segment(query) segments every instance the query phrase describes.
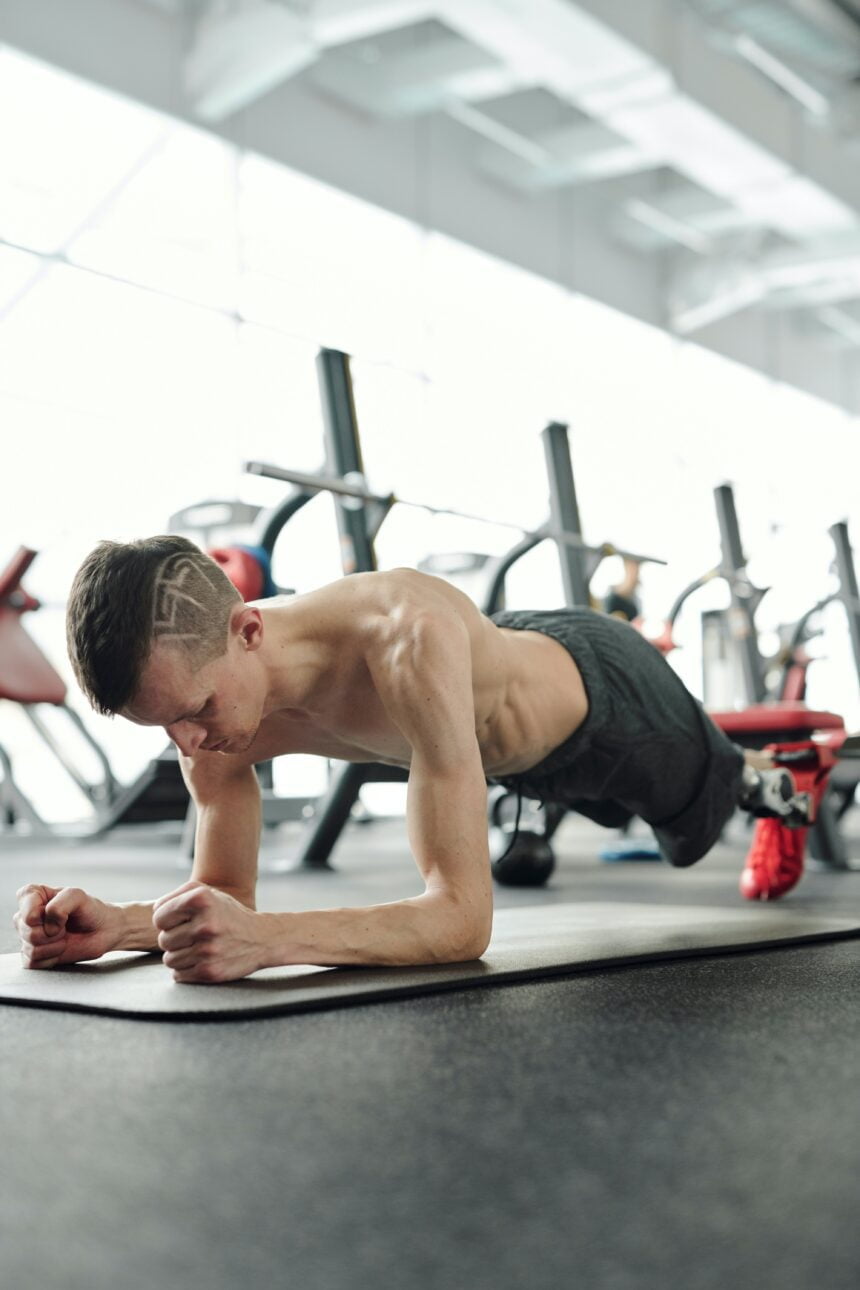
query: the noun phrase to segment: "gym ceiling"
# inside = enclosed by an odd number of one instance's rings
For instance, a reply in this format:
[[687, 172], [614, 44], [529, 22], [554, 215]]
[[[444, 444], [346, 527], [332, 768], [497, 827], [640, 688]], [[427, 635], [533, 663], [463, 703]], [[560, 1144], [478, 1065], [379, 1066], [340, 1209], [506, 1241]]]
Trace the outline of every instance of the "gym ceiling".
[[1, 0], [0, 43], [91, 80], [677, 334], [846, 407], [860, 412], [860, 0], [355, 0]]

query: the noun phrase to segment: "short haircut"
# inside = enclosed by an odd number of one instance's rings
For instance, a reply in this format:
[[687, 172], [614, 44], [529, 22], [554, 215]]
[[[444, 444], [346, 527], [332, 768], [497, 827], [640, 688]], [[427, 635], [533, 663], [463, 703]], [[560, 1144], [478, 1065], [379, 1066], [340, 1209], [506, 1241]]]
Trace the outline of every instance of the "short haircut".
[[195, 671], [226, 652], [231, 610], [242, 598], [219, 565], [185, 537], [163, 535], [128, 543], [103, 541], [88, 555], [75, 575], [67, 608], [66, 626], [69, 657], [78, 683], [95, 710], [108, 716], [119, 712], [128, 705], [139, 689], [142, 673], [157, 640], [180, 649]]

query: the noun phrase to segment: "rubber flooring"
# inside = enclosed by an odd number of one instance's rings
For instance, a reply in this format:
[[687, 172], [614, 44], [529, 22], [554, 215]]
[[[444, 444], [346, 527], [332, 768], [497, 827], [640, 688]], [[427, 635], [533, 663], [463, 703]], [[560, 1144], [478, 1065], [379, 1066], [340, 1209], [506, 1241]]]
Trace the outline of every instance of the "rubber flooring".
[[[228, 1023], [151, 1023], [0, 1007], [0, 1263], [2, 1284], [63, 1290], [164, 1286], [214, 1290], [282, 1286], [334, 1290], [387, 1286], [402, 1290], [722, 1289], [855, 1290], [860, 1278], [860, 1241], [855, 1216], [860, 1174], [860, 941], [594, 972], [536, 983], [362, 1006], [338, 1012]], [[594, 858], [604, 833], [571, 819], [558, 837], [559, 870], [544, 893], [497, 890], [497, 904], [611, 899], [736, 907], [742, 834], [690, 871], [649, 864], [604, 865]], [[130, 830], [100, 843], [66, 845], [0, 837], [0, 908], [13, 912], [15, 887], [32, 880], [80, 885], [107, 899], [146, 899], [180, 884], [188, 874], [174, 836]], [[334, 857], [337, 873], [289, 875], [270, 872], [294, 842], [289, 829], [266, 838], [260, 907], [299, 908], [397, 898], [420, 889], [398, 821], [352, 827]], [[790, 898], [798, 911], [860, 913], [860, 874], [811, 871]], [[15, 949], [15, 931], [3, 915], [0, 953]]]

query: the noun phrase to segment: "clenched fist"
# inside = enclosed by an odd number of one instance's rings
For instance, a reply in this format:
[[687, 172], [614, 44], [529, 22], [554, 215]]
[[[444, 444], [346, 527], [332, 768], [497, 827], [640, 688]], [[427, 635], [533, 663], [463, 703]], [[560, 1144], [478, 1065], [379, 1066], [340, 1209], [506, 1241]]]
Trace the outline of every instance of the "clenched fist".
[[248, 975], [265, 965], [263, 929], [264, 916], [250, 909], [225, 892], [196, 881], [192, 881], [156, 900], [153, 911], [153, 924], [158, 934], [158, 945], [164, 952], [164, 964], [171, 969], [175, 980], [184, 983], [216, 983], [234, 980]]
[[94, 898], [77, 888], [58, 888], [30, 884], [17, 891], [18, 909], [12, 920], [21, 941], [21, 951], [25, 968], [44, 969], [97, 958], [117, 947], [121, 928], [121, 915], [119, 909]]

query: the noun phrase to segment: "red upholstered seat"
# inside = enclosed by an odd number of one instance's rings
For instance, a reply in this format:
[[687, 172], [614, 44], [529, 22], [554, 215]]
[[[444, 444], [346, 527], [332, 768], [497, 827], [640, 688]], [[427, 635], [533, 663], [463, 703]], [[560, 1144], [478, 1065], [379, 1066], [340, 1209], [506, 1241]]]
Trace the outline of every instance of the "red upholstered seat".
[[0, 699], [7, 699], [22, 703], [63, 703], [67, 693], [65, 683], [20, 624], [20, 614], [12, 608], [0, 606]]
[[802, 701], [752, 705], [742, 710], [710, 711], [709, 715], [716, 724], [727, 733], [735, 732], [772, 730], [777, 732], [800, 728], [809, 731], [824, 729], [842, 729], [844, 725], [842, 717], [832, 712], [809, 709]]
[[39, 608], [39, 602], [24, 591], [21, 580], [38, 554], [34, 550], [21, 545], [4, 569], [0, 570], [0, 698], [25, 704], [46, 703], [57, 705], [64, 703], [67, 691], [65, 683], [36, 644], [23, 628], [20, 621], [22, 614]]
[[732, 740], [745, 746], [761, 748], [770, 743], [800, 741], [809, 738], [814, 731], [844, 731], [844, 719], [836, 713], [811, 709], [801, 701], [754, 704], [742, 710], [709, 711], [708, 715]]
[[[31, 600], [20, 587], [21, 580], [38, 554], [33, 549], [20, 546], [7, 565], [0, 573], [0, 600], [6, 599], [14, 593], [19, 592], [24, 600]], [[32, 601], [32, 607], [36, 607], [38, 602]]]

